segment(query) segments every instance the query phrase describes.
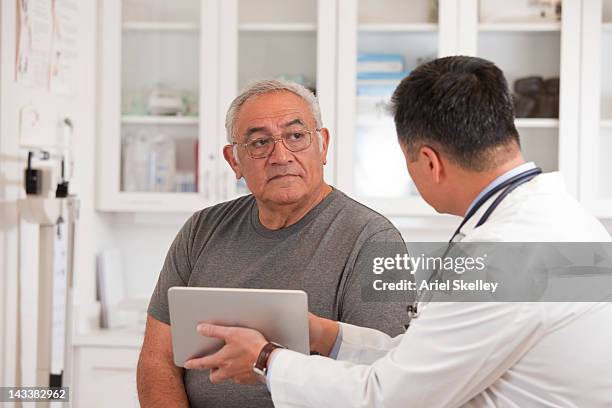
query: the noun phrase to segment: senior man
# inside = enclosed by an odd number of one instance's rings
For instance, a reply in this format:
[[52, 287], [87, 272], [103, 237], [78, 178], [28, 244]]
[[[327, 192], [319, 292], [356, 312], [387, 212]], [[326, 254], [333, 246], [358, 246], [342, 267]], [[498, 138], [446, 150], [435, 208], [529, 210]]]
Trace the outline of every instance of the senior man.
[[237, 178], [244, 178], [252, 194], [199, 211], [186, 222], [170, 248], [150, 302], [144, 342], [138, 366], [138, 393], [142, 407], [192, 406], [205, 407], [266, 407], [273, 405], [265, 385], [236, 386], [230, 383], [212, 387], [207, 372], [181, 369], [173, 364], [167, 293], [171, 286], [191, 286], [302, 289], [308, 293], [310, 310], [318, 315], [337, 320], [370, 327], [395, 335], [403, 331], [403, 326], [407, 321], [406, 304], [386, 302], [362, 302], [360, 278], [373, 272], [364, 261], [385, 242], [403, 243], [400, 235], [388, 220], [325, 183], [323, 173], [330, 138], [328, 130], [322, 127], [318, 102], [312, 93], [300, 85], [283, 81], [270, 80], [256, 82], [234, 100], [227, 113], [226, 126], [229, 143], [222, 152]]

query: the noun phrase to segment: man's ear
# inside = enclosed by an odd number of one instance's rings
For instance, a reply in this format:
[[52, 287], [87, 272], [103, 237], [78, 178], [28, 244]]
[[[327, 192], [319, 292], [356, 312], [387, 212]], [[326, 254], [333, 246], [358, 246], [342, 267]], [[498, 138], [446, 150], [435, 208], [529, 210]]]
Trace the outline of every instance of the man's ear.
[[234, 145], [226, 145], [223, 149], [223, 155], [226, 161], [232, 169], [237, 179], [239, 179], [243, 177], [239, 163], [234, 156]]
[[418, 153], [420, 157], [419, 159], [423, 161], [424, 171], [429, 174], [431, 179], [434, 183], [439, 184], [444, 180], [445, 176], [445, 168], [444, 163], [439, 153], [431, 147], [425, 145], [421, 146]]
[[329, 131], [327, 128], [321, 128], [321, 130], [317, 133], [319, 133], [318, 138], [321, 138], [320, 139], [316, 141], [319, 143], [320, 152], [322, 156], [323, 165], [327, 163], [327, 156], [329, 145], [330, 138]]

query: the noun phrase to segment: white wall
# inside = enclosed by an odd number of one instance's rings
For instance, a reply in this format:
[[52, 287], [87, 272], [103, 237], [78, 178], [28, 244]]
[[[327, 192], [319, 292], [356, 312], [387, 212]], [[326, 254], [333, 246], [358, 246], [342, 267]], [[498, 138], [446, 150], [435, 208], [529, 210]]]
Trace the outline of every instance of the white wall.
[[101, 249], [119, 249], [121, 253], [121, 264], [125, 279], [124, 282], [127, 296], [137, 298], [150, 297], [155, 285], [168, 249], [174, 238], [184, 223], [191, 214], [126, 214], [117, 213], [104, 215], [104, 219], [113, 239], [108, 241], [109, 245]]
[[[18, 383], [35, 385], [36, 326], [38, 254], [37, 250], [38, 234], [37, 227], [21, 222], [17, 223], [16, 199], [24, 196], [22, 177], [27, 150], [19, 146], [18, 124], [19, 110], [26, 104], [33, 104], [41, 116], [42, 126], [40, 133], [43, 144], [55, 141], [56, 121], [64, 117], [71, 117], [74, 127], [75, 176], [71, 185], [71, 192], [77, 194], [81, 200], [80, 220], [76, 232], [76, 240], [79, 246], [74, 260], [76, 293], [75, 303], [92, 302], [95, 291], [91, 277], [94, 272], [94, 254], [98, 245], [105, 239], [105, 225], [99, 222], [94, 208], [95, 118], [95, 97], [96, 13], [96, 0], [78, 0], [78, 60], [75, 71], [74, 82], [75, 95], [71, 97], [53, 95], [46, 89], [29, 88], [15, 82], [14, 64], [16, 52], [16, 1], [4, 1], [0, 2], [1, 28], [0, 36], [1, 54], [0, 101], [0, 302], [0, 384], [9, 385]], [[18, 302], [21, 309], [21, 343], [16, 342], [17, 325], [16, 314]], [[21, 367], [15, 367], [19, 349], [23, 358]], [[21, 381], [15, 373], [22, 370]], [[17, 291], [18, 279], [21, 285], [21, 291]]]

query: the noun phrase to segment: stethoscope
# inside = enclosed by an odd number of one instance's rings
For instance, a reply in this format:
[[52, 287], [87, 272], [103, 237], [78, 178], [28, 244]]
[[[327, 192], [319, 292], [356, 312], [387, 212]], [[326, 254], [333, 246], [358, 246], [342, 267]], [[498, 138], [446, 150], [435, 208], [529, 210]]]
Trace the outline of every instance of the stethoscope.
[[[496, 186], [481, 197], [470, 209], [454, 233], [449, 241], [449, 245], [442, 256], [443, 259], [452, 248], [454, 243], [461, 241], [466, 236], [460, 232], [462, 228], [482, 206], [486, 202], [493, 196], [501, 191], [476, 224], [474, 228], [477, 228], [485, 223], [493, 212], [506, 197], [514, 190], [521, 185], [530, 181], [542, 172], [541, 168], [535, 167], [524, 171], [508, 179]], [[426, 291], [422, 291], [417, 288], [415, 302], [407, 307], [407, 311], [411, 320], [417, 318], [420, 314], [425, 306], [429, 301], [433, 293]], [[439, 275], [436, 269], [427, 280], [431, 283]], [[425, 298], [429, 292], [429, 299]]]

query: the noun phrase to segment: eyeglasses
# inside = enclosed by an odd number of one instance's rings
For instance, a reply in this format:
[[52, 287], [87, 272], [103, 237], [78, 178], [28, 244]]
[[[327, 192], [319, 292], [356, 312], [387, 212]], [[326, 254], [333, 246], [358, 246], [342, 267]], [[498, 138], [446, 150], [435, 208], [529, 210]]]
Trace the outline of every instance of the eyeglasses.
[[292, 152], [298, 152], [306, 149], [311, 145], [312, 139], [312, 134], [321, 130], [320, 128], [312, 130], [301, 128], [290, 128], [280, 134], [280, 139], [271, 134], [259, 131], [250, 135], [249, 140], [245, 143], [239, 143], [235, 142], [231, 144], [244, 147], [251, 158], [256, 159], [266, 158], [271, 155], [274, 150], [276, 143], [282, 141], [285, 148]]

